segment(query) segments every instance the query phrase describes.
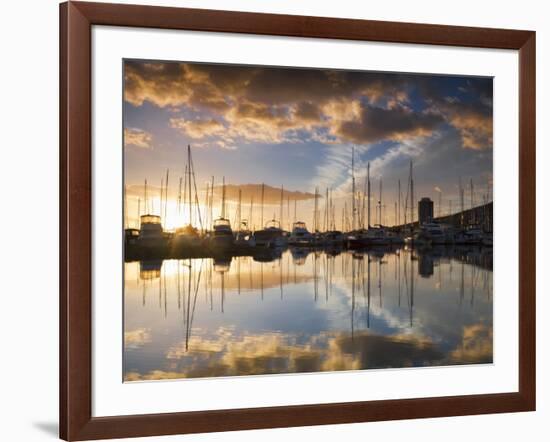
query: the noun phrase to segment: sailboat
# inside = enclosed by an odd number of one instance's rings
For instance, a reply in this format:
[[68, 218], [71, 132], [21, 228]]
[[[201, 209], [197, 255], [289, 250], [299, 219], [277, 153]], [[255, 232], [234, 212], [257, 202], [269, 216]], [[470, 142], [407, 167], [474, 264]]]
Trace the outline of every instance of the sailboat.
[[[194, 222], [198, 222], [202, 227], [202, 220], [198, 204], [198, 197], [190, 145], [187, 145], [187, 160], [184, 173], [184, 181], [183, 200], [181, 193], [178, 195], [178, 210], [182, 207], [181, 202], [183, 201], [183, 209], [187, 205], [188, 213], [188, 224], [182, 227], [176, 228], [174, 239], [174, 246], [176, 250], [188, 252], [200, 246], [202, 241], [198, 229], [194, 226]], [[179, 191], [181, 192], [181, 182]]]
[[241, 219], [242, 192], [239, 187], [238, 195], [237, 218], [238, 229], [235, 235], [235, 245], [242, 247], [253, 247], [256, 245], [254, 236], [248, 225], [248, 219]]
[[[370, 208], [371, 194], [370, 171], [370, 163], [367, 164], [367, 175], [366, 179], [367, 183], [367, 202], [368, 206], [367, 215], [367, 228], [360, 228], [352, 232], [348, 237], [348, 247], [355, 249], [369, 246], [393, 244], [393, 235], [381, 224], [382, 220], [382, 181], [380, 180], [378, 208], [377, 206], [379, 222], [373, 226], [371, 226], [371, 212]], [[355, 183], [353, 166], [354, 162], [352, 157], [352, 166], [353, 192], [355, 192]], [[355, 201], [355, 194], [353, 197]]]
[[165, 238], [160, 216], [147, 213], [149, 212], [149, 208], [147, 192], [147, 180], [145, 180], [144, 192], [145, 208], [145, 214], [140, 216], [140, 227], [137, 242], [139, 246], [145, 249], [163, 249], [167, 244]]
[[233, 233], [230, 222], [225, 216], [225, 195], [226, 191], [225, 186], [225, 177], [223, 177], [221, 211], [221, 216], [214, 221], [213, 226], [213, 230], [211, 238], [211, 247], [215, 249], [225, 249], [229, 248], [233, 245], [234, 241]]
[[[254, 231], [254, 237], [256, 246], [273, 247], [282, 247], [287, 244], [287, 240], [285, 233], [281, 227], [280, 222], [274, 218], [266, 223], [262, 230]], [[263, 214], [263, 209], [265, 189], [265, 186], [262, 182], [262, 197], [261, 202], [262, 212]]]
[[[138, 240], [139, 234], [139, 229], [129, 227], [128, 214], [127, 189], [125, 185], [124, 192], [124, 218], [125, 246], [127, 249], [136, 245]], [[138, 220], [140, 216], [140, 201], [138, 198]]]
[[297, 202], [298, 201], [294, 200], [294, 217], [290, 234], [288, 238], [288, 244], [292, 246], [307, 246], [311, 245], [314, 241], [314, 235], [308, 230], [305, 222], [297, 220]]
[[334, 208], [332, 200], [332, 191], [327, 189], [326, 193], [325, 214], [325, 220], [326, 230], [323, 235], [324, 244], [328, 247], [333, 248], [339, 248], [343, 246], [345, 238], [344, 234], [340, 231], [336, 229], [334, 215]]

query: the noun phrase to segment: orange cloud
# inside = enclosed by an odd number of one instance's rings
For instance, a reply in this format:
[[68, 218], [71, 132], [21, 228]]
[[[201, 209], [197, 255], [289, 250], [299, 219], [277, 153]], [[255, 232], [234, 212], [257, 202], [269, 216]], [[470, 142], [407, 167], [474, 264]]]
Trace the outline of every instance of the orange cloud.
[[470, 149], [479, 150], [492, 148], [493, 140], [493, 122], [492, 115], [484, 115], [478, 112], [468, 111], [454, 113], [450, 116], [449, 121], [460, 133], [464, 147]]
[[132, 128], [124, 128], [124, 147], [133, 146], [143, 148], [151, 148], [152, 136], [151, 134], [147, 132], [140, 129]]
[[128, 349], [137, 348], [151, 342], [151, 336], [150, 329], [142, 328], [132, 330], [130, 331], [126, 331], [124, 335], [125, 348]]
[[177, 129], [195, 139], [200, 139], [211, 136], [219, 136], [223, 134], [225, 130], [224, 125], [214, 119], [200, 120], [188, 120], [181, 118], [170, 118], [170, 126]]
[[475, 325], [465, 326], [463, 330], [463, 338], [461, 344], [454, 350], [449, 355], [450, 360], [455, 363], [491, 363], [493, 360], [493, 330], [491, 326], [480, 324], [473, 324]]

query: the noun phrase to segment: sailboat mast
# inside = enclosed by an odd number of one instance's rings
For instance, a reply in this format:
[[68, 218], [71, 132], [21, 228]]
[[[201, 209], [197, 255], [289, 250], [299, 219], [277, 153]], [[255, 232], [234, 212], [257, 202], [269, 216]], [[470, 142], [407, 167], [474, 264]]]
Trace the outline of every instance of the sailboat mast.
[[149, 212], [148, 206], [147, 191], [147, 179], [145, 179], [144, 189], [144, 193], [145, 209], [146, 214], [150, 213]]
[[461, 212], [460, 217], [460, 221], [462, 228], [464, 225], [464, 192], [463, 190], [461, 177], [459, 177], [459, 186], [460, 206], [460, 210]]
[[397, 214], [397, 225], [400, 225], [401, 219], [400, 217], [401, 213], [400, 214], [401, 208], [401, 189], [400, 178], [398, 181], [398, 195]]
[[344, 202], [344, 210], [343, 217], [344, 231], [349, 231], [349, 227], [348, 212], [347, 200], [345, 201]]
[[319, 188], [315, 187], [314, 205], [313, 222], [314, 228], [314, 232], [317, 232], [318, 230], [317, 220], [318, 200], [318, 189]]
[[355, 196], [356, 198], [355, 185], [354, 164], [354, 147], [352, 147], [352, 231], [356, 230], [355, 218], [356, 212], [356, 205]]
[[240, 229], [242, 216], [241, 215], [241, 210], [242, 196], [242, 192], [241, 188], [239, 188], [238, 195], [238, 206], [237, 225], [240, 231]]
[[189, 225], [192, 226], [193, 209], [192, 204], [192, 200], [191, 179], [191, 156], [190, 145], [188, 145], [187, 148], [187, 165], [188, 181], [187, 185], [188, 189], [188, 193], [189, 215]]
[[226, 195], [225, 180], [225, 176], [223, 176], [222, 181], [222, 195], [221, 214], [221, 218], [225, 219], [225, 199]]
[[198, 191], [196, 182], [195, 171], [191, 153], [190, 146], [188, 146], [189, 151], [189, 155], [190, 171], [192, 179], [194, 192], [194, 202], [196, 210], [196, 215], [198, 219], [200, 229], [203, 230], [203, 225], [200, 208], [199, 201]]
[[159, 215], [159, 216], [161, 219], [161, 224], [164, 224], [164, 221], [162, 217], [163, 213], [163, 204], [164, 184], [164, 177], [161, 178], [160, 195]]
[[262, 183], [261, 192], [261, 223], [260, 228], [263, 228], [264, 224], [264, 205], [265, 189], [265, 185], [266, 184]]
[[325, 204], [324, 223], [324, 231], [328, 231], [329, 229], [329, 191], [327, 187], [326, 189]]
[[470, 179], [470, 209], [473, 209], [474, 207], [474, 190], [473, 181], [474, 180]]
[[289, 231], [290, 231], [292, 227], [290, 223], [290, 195], [287, 195], [287, 210], [288, 226]]
[[474, 190], [473, 181], [474, 180], [470, 179], [470, 211], [471, 209], [470, 221], [472, 224], [476, 223], [475, 214], [473, 209], [474, 207]]
[[141, 198], [138, 197], [137, 214], [137, 228], [140, 228], [140, 224], [141, 210]]
[[253, 196], [251, 196], [249, 212], [248, 223], [249, 228], [250, 228], [254, 229], [253, 218], [252, 220], [253, 214]]
[[281, 186], [280, 199], [280, 217], [279, 221], [281, 230], [283, 227], [283, 200], [284, 190], [283, 186]]
[[177, 209], [178, 217], [181, 213], [181, 201], [182, 183], [182, 177], [180, 177], [179, 180], [178, 190]]
[[334, 222], [335, 224], [334, 217], [334, 209], [332, 195], [332, 187], [330, 190], [330, 202], [329, 206], [330, 210], [330, 223], [329, 229], [332, 230], [336, 230], [335, 227]]
[[213, 225], [213, 213], [214, 193], [214, 176], [211, 176], [210, 195], [209, 206], [209, 210], [210, 228], [212, 231]]
[[413, 170], [413, 164], [411, 159], [410, 166], [410, 187], [411, 193], [410, 191], [411, 218], [410, 223], [411, 221], [411, 227], [414, 221], [414, 191]]
[[205, 228], [206, 230], [209, 222], [208, 218], [209, 216], [208, 212], [209, 210], [209, 191], [210, 191], [209, 187], [209, 183], [207, 181], [206, 186], [205, 196], [204, 209], [204, 216], [205, 224]]
[[381, 225], [382, 225], [382, 179], [380, 179], [379, 184], [379, 220], [378, 224]]
[[370, 228], [371, 222], [371, 192], [370, 171], [370, 161], [367, 166], [367, 194], [368, 192], [367, 199], [367, 228]]
[[187, 179], [188, 165], [186, 164], [184, 171], [183, 184], [183, 188], [181, 202], [181, 210], [184, 215], [185, 215], [185, 206], [187, 198]]
[[361, 203], [361, 208], [360, 212], [361, 216], [360, 224], [360, 228], [363, 229], [365, 228], [366, 218], [366, 201], [368, 182], [367, 184], [368, 178], [368, 172], [365, 178], [364, 185], [362, 194]]
[[164, 221], [166, 225], [167, 215], [168, 195], [169, 172], [169, 169], [167, 169], [166, 172], [165, 188], [165, 192], [164, 199], [165, 197], [164, 206]]
[[129, 226], [128, 225], [128, 214], [127, 195], [127, 187], [125, 184], [124, 189], [124, 227], [126, 230]]

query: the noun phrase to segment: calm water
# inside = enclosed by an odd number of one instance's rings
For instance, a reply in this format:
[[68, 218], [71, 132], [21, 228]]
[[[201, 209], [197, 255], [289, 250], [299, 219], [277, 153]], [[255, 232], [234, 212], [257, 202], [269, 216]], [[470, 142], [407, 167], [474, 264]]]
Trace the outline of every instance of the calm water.
[[425, 253], [406, 250], [377, 250], [360, 253], [344, 252], [334, 255], [303, 250], [288, 250], [255, 260], [248, 256], [221, 261], [206, 259], [133, 262], [125, 264], [125, 377], [126, 381], [192, 377], [205, 377], [463, 364], [492, 363], [493, 340], [492, 251], [475, 248], [453, 249], [444, 248]]

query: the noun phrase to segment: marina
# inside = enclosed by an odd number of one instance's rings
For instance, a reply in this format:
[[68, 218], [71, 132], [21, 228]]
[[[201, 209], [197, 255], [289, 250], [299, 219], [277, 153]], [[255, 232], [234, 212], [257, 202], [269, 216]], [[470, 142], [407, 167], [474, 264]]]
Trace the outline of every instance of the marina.
[[[249, 219], [243, 217], [242, 189], [237, 186], [238, 198], [234, 208], [233, 229], [227, 207], [225, 176], [222, 180], [218, 218], [214, 217], [215, 192], [214, 177], [206, 186], [204, 194], [204, 204], [200, 204], [191, 149], [188, 145], [184, 176], [180, 178], [177, 194], [176, 218], [183, 219], [182, 213], [186, 214], [188, 223], [170, 230], [164, 227], [163, 218], [167, 218], [169, 169], [161, 181], [158, 214], [141, 214], [141, 198], [138, 205], [139, 226], [129, 228], [126, 214], [125, 243], [125, 260], [151, 258], [201, 258], [223, 256], [256, 256], [262, 254], [266, 248], [304, 247], [318, 249], [358, 250], [370, 247], [407, 244], [411, 247], [423, 248], [444, 245], [467, 245], [475, 247], [492, 247], [492, 201], [488, 202], [489, 194], [482, 195], [485, 203], [474, 207], [474, 191], [472, 182], [470, 208], [465, 210], [464, 189], [460, 183], [460, 211], [438, 216], [434, 215], [433, 202], [425, 196], [416, 202], [414, 195], [413, 165], [411, 160], [406, 195], [402, 194], [400, 180], [398, 184], [398, 200], [395, 204], [394, 225], [383, 225], [382, 180], [379, 181], [379, 193], [376, 205], [376, 224], [371, 224], [371, 193], [370, 162], [365, 177], [365, 192], [361, 193], [356, 188], [354, 157], [353, 150], [351, 167], [352, 183], [351, 194], [344, 198], [341, 221], [337, 231], [336, 206], [333, 201], [331, 189], [326, 189], [324, 207], [320, 207], [320, 195], [317, 187], [313, 195], [312, 230], [310, 231], [305, 221], [296, 220], [296, 200], [294, 200], [294, 218], [288, 229], [284, 229], [284, 187], [280, 187], [279, 218], [274, 217], [264, 222], [266, 184], [262, 182], [259, 206], [254, 213], [254, 200], [250, 200]], [[147, 183], [145, 179], [143, 199], [146, 213], [149, 209]], [[260, 229], [249, 226], [253, 217], [259, 211]], [[287, 199], [287, 218], [290, 219], [290, 201]], [[441, 213], [441, 201], [438, 208]]]

